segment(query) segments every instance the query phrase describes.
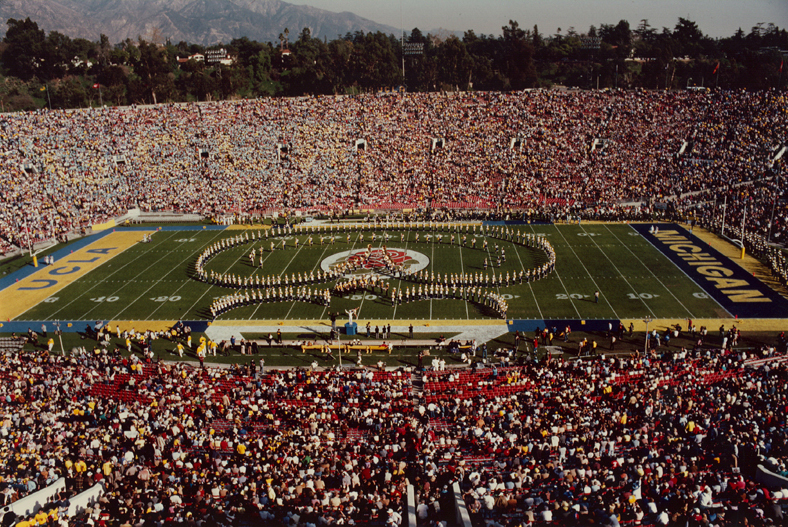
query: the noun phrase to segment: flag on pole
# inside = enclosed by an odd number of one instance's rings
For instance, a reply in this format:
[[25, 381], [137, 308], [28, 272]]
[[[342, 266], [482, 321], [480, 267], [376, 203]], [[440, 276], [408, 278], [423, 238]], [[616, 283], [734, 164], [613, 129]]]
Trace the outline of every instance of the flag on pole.
[[99, 88], [99, 84], [97, 83], [96, 83], [92, 85], [93, 89], [97, 89]]
[[45, 86], [41, 88], [40, 87], [40, 91], [46, 91], [46, 86]]
[[716, 65], [712, 74], [716, 74], [718, 71], [720, 63], [718, 62]]

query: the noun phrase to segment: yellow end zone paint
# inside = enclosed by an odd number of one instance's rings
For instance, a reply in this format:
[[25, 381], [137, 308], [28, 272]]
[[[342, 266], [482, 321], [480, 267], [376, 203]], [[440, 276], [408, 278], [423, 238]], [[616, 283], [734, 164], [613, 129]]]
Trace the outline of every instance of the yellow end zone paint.
[[[747, 319], [725, 318], [716, 318], [712, 319], [692, 319], [699, 333], [701, 327], [706, 326], [709, 335], [718, 335], [720, 326], [723, 325], [727, 330], [734, 326], [744, 332], [778, 332], [784, 330], [788, 321], [784, 319]], [[649, 332], [655, 329], [661, 334], [668, 328], [673, 329], [677, 324], [682, 326], [682, 334], [686, 335], [690, 331], [687, 327], [687, 319], [658, 319], [649, 321], [648, 328]], [[646, 324], [643, 319], [622, 319], [621, 321], [627, 331], [631, 322], [636, 332], [643, 332], [646, 328]]]
[[[506, 320], [463, 319], [449, 320], [448, 319], [424, 320], [381, 320], [369, 319], [369, 322], [373, 325], [389, 324], [393, 326], [407, 326], [411, 324], [415, 327], [430, 327], [457, 326], [458, 330], [470, 325], [475, 326], [506, 326]], [[319, 325], [330, 327], [331, 323], [327, 320], [299, 320], [263, 319], [247, 320], [216, 320], [212, 322], [212, 326], [223, 326], [227, 327], [242, 326], [272, 326], [283, 325], [290, 326]], [[356, 321], [360, 330], [365, 326], [367, 319], [362, 318], [360, 323], [357, 319]], [[338, 327], [344, 326], [344, 322], [340, 318], [337, 322]]]
[[121, 331], [135, 329], [136, 332], [143, 332], [147, 330], [154, 331], [163, 331], [171, 329], [178, 322], [174, 320], [113, 320], [107, 323], [112, 333], [114, 336], [117, 327], [119, 327]]
[[269, 225], [251, 225], [237, 224], [233, 224], [226, 227], [225, 231], [244, 230], [267, 230], [273, 228]]
[[59, 260], [53, 265], [47, 266], [0, 292], [0, 320], [14, 319], [28, 310], [124, 251], [142, 240], [143, 236], [155, 231], [126, 231], [111, 233], [94, 242]]

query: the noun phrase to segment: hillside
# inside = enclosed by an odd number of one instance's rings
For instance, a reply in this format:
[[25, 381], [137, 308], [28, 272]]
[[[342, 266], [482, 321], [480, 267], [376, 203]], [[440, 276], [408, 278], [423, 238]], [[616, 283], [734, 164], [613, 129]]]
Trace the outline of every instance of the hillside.
[[245, 36], [253, 40], [276, 42], [279, 34], [289, 28], [291, 41], [305, 27], [309, 27], [313, 37], [333, 39], [348, 32], [363, 31], [379, 31], [398, 34], [398, 29], [365, 19], [348, 12], [336, 13], [307, 6], [294, 5], [278, 0], [7, 0], [0, 5], [3, 22], [0, 33], [5, 33], [7, 19], [29, 17], [47, 32], [57, 31], [73, 38], [84, 38], [95, 42], [103, 32], [114, 43], [130, 38], [167, 39], [174, 43], [181, 41], [206, 45], [224, 43]]

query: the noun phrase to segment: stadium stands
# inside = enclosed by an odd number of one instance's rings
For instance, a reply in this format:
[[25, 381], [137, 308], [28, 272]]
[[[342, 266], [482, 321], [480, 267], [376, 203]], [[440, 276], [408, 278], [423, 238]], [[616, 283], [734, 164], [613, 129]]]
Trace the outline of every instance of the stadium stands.
[[[196, 212], [205, 216], [254, 215], [283, 210], [324, 211], [369, 208], [393, 211], [423, 207], [458, 209], [516, 210], [559, 218], [569, 215], [603, 219], [663, 216], [654, 203], [675, 200], [682, 207], [721, 199], [724, 193], [752, 196], [750, 224], [760, 232], [768, 229], [771, 199], [758, 200], [775, 184], [769, 179], [781, 173], [783, 159], [775, 160], [774, 145], [786, 144], [785, 95], [773, 92], [655, 92], [637, 91], [567, 92], [540, 90], [517, 94], [475, 93], [447, 97], [438, 94], [280, 99], [9, 114], [2, 116], [0, 165], [9, 175], [0, 184], [5, 199], [0, 206], [0, 252], [61, 236], [122, 215], [137, 205], [144, 211]], [[778, 202], [771, 238], [785, 240], [786, 206]], [[591, 140], [601, 136], [607, 141], [604, 149], [591, 149]], [[431, 152], [429, 146], [434, 137], [444, 138], [444, 147]], [[524, 148], [511, 150], [511, 137], [520, 137]], [[761, 180], [762, 187], [730, 185]], [[353, 147], [361, 137], [368, 143], [364, 150]], [[741, 200], [729, 199], [729, 207], [742, 207]], [[276, 145], [288, 145], [284, 156]]]
[[[787, 476], [787, 356], [766, 348], [754, 354], [728, 350], [666, 351], [661, 355], [568, 362], [559, 359], [526, 365], [425, 371], [306, 370], [194, 369], [190, 366], [125, 359], [114, 353], [73, 350], [69, 357], [24, 353], [3, 355], [0, 370], [2, 483], [6, 506], [64, 478], [66, 484], [42, 508], [60, 525], [121, 525], [187, 523], [198, 525], [291, 525], [327, 524], [390, 525], [403, 513], [407, 485], [413, 485], [421, 526], [454, 521], [450, 489], [456, 481], [474, 525], [545, 525], [555, 521], [563, 525], [673, 525], [698, 524], [731, 525], [777, 523], [788, 494], [755, 480], [759, 462], [776, 478]], [[99, 483], [105, 491], [91, 494], [94, 506], [69, 513], [69, 500]]]

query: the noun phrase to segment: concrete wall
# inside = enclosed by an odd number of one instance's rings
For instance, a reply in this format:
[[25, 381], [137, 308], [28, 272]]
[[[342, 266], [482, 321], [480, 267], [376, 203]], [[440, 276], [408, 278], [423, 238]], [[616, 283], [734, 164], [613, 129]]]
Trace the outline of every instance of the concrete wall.
[[472, 527], [472, 524], [469, 511], [462, 495], [458, 481], [451, 486], [453, 496], [456, 515], [456, 524], [461, 527]]
[[24, 517], [32, 515], [37, 512], [57, 494], [65, 489], [65, 478], [60, 478], [48, 486], [22, 498], [7, 506], [0, 509], [0, 517], [4, 516], [6, 512], [12, 511], [19, 517]]
[[102, 483], [96, 483], [95, 485], [70, 499], [70, 505], [68, 511], [68, 515], [72, 517], [83, 512], [87, 508], [95, 504], [104, 493], [105, 489]]
[[415, 490], [412, 484], [407, 486], [406, 503], [406, 508], [405, 527], [417, 527], [417, 518], [415, 496]]
[[788, 478], [779, 475], [768, 470], [762, 465], [758, 465], [755, 477], [756, 481], [770, 488], [788, 488]]

